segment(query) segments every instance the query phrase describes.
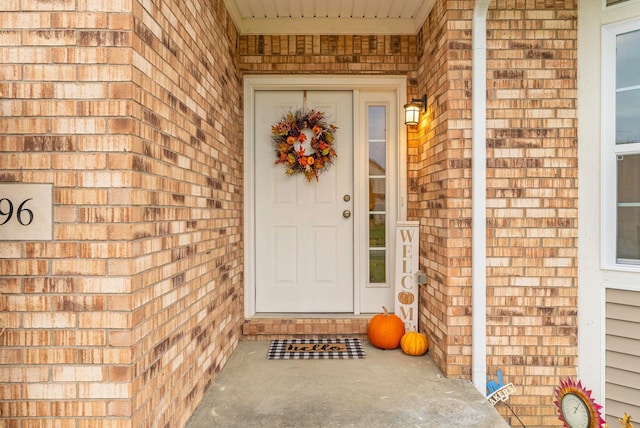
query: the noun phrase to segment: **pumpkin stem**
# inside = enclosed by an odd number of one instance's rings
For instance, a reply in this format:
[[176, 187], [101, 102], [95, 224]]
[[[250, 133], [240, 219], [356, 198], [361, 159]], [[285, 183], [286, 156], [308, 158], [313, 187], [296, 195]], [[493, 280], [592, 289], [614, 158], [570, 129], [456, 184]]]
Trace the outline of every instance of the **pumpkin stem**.
[[389, 313], [386, 307], [384, 306], [382, 306], [384, 312], [383, 314], [384, 316], [388, 316], [389, 314]]

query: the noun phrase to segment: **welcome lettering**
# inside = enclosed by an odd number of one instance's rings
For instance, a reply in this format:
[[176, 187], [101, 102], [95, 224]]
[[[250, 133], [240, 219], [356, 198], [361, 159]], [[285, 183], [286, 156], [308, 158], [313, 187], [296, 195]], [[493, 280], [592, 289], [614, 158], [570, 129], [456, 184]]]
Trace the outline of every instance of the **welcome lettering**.
[[418, 250], [418, 243], [416, 238], [419, 224], [418, 222], [399, 222], [397, 226], [396, 243], [396, 294], [395, 311], [404, 323], [407, 331], [417, 331], [417, 301], [418, 287], [414, 280], [414, 276], [418, 266], [417, 260]]

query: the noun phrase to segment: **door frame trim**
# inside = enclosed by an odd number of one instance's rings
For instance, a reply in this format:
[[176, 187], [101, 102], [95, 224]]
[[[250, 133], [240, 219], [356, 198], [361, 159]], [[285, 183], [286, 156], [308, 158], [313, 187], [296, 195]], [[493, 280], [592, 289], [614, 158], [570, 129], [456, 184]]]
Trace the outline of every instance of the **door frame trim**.
[[[377, 90], [394, 91], [397, 108], [398, 175], [396, 204], [398, 221], [406, 220], [407, 212], [407, 138], [403, 125], [403, 113], [402, 108], [407, 98], [407, 76], [361, 76], [311, 75], [292, 76], [288, 75], [245, 75], [244, 80], [244, 138], [243, 170], [244, 178], [244, 311], [245, 318], [252, 318], [255, 314], [255, 289], [256, 285], [255, 264], [255, 190], [254, 186], [255, 174], [254, 133], [252, 129], [254, 120], [255, 92], [262, 90], [346, 90], [353, 91], [354, 117], [358, 117], [360, 110], [358, 92], [362, 90]], [[354, 313], [359, 314], [359, 287], [354, 288]], [[354, 140], [360, 137], [360, 130], [354, 126]]]

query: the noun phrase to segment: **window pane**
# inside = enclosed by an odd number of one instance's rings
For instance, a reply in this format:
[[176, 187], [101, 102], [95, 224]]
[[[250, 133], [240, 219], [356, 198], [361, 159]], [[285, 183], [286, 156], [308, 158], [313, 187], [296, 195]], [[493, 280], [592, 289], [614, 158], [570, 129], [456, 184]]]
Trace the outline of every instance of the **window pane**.
[[[616, 144], [623, 144], [636, 143], [640, 142], [640, 89], [616, 93]], [[636, 70], [640, 75], [640, 67]]]
[[386, 137], [386, 106], [369, 106], [369, 139], [374, 140], [384, 140]]
[[386, 180], [383, 176], [382, 178], [369, 178], [369, 211], [385, 211], [386, 209], [385, 200], [386, 202], [385, 196], [386, 188], [385, 190]]
[[634, 263], [640, 264], [640, 154], [621, 156], [617, 163], [618, 168], [617, 177], [617, 258], [619, 262]]
[[369, 255], [370, 270], [369, 281], [371, 283], [386, 283], [386, 269], [385, 258], [386, 252], [383, 250], [370, 250]]
[[630, 155], [620, 156], [618, 163], [618, 203], [640, 203], [640, 154]]
[[386, 235], [385, 214], [370, 214], [369, 235], [369, 247], [380, 247], [384, 248], [386, 244]]
[[616, 39], [616, 144], [627, 144], [640, 142], [640, 30], [618, 35]]
[[369, 143], [369, 165], [370, 175], [384, 175], [386, 167], [386, 141], [382, 140], [371, 140]]
[[638, 85], [640, 85], [640, 73], [637, 71], [640, 70], [640, 30], [632, 32], [618, 35], [616, 41], [617, 48], [616, 53], [616, 89], [620, 89]]
[[370, 175], [383, 175], [386, 168], [386, 106], [370, 106], [368, 109], [368, 122], [369, 155]]
[[624, 263], [640, 264], [640, 207], [618, 207], [617, 213], [618, 219], [617, 262]]

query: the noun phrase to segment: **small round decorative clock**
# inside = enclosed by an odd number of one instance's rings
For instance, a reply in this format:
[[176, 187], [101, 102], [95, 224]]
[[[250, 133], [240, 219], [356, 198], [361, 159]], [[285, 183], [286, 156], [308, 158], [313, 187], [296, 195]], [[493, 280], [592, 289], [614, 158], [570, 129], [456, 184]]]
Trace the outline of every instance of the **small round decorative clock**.
[[584, 388], [580, 381], [576, 382], [570, 378], [562, 381], [555, 391], [555, 403], [558, 409], [559, 419], [564, 422], [564, 428], [600, 428], [605, 421], [602, 419], [600, 411], [602, 406], [598, 405], [591, 396], [591, 391]]

